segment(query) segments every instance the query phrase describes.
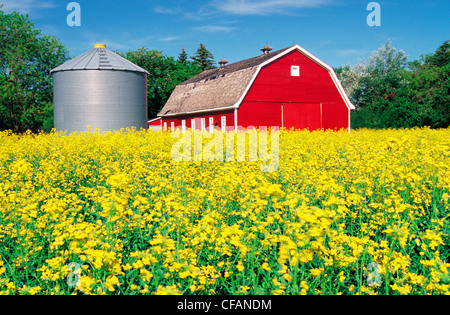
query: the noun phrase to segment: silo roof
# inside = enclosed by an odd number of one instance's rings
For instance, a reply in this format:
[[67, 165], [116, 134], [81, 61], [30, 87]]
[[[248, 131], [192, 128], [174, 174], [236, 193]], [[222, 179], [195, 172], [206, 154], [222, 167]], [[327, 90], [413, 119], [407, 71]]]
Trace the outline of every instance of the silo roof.
[[148, 73], [147, 71], [115, 53], [107, 49], [105, 45], [96, 43], [95, 48], [83, 54], [68, 61], [52, 70], [51, 73], [60, 71], [81, 70], [113, 70], [130, 71]]

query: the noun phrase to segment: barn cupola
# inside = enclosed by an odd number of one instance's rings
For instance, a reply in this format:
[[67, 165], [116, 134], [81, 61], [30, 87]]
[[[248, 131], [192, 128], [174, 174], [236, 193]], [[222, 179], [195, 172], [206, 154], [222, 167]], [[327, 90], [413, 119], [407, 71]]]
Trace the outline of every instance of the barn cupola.
[[272, 52], [273, 48], [268, 45], [265, 45], [261, 50], [263, 53], [263, 55], [270, 53], [271, 50]]
[[220, 67], [220, 68], [224, 68], [228, 62], [227, 60], [222, 58], [218, 63], [219, 63]]

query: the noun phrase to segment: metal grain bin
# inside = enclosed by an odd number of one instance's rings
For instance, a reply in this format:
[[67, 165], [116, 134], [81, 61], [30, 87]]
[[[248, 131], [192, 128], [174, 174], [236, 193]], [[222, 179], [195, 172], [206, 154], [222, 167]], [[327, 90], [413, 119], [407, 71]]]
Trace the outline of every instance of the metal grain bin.
[[102, 44], [96, 44], [95, 48], [78, 57], [71, 60], [52, 70], [54, 99], [54, 123], [56, 131], [65, 131], [69, 134], [75, 131], [86, 131], [89, 125], [94, 131], [97, 127], [100, 132], [114, 131], [129, 127], [134, 127], [139, 130], [140, 128], [148, 129], [147, 110], [147, 76], [148, 72], [109, 50]]

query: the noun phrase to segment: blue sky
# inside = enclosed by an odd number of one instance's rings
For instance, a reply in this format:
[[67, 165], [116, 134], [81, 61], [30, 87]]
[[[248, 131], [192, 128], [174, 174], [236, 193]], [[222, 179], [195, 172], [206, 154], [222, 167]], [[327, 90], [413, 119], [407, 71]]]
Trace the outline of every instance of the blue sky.
[[95, 43], [106, 43], [109, 49], [123, 51], [132, 50], [143, 47], [162, 51], [165, 55], [177, 57], [183, 46], [191, 57], [201, 42], [212, 52], [216, 61], [225, 58], [231, 63], [259, 55], [261, 47], [268, 44], [276, 50], [298, 44], [331, 66], [335, 67], [356, 63], [361, 59], [365, 59], [389, 39], [396, 48], [404, 50], [410, 60], [418, 59], [422, 54], [434, 52], [439, 45], [450, 38], [450, 25], [448, 15], [450, 11], [450, 0], [411, 0], [377, 1], [381, 8], [381, 26], [369, 27], [366, 21], [371, 12], [367, 10], [368, 0], [198, 0], [130, 0], [126, 1], [86, 0], [75, 1], [81, 6], [81, 27], [68, 27], [66, 20], [68, 15], [67, 6], [71, 1], [61, 0], [0, 0], [5, 12], [15, 10], [29, 15], [35, 26], [46, 34], [56, 36], [69, 50], [71, 56], [76, 56], [92, 48]]

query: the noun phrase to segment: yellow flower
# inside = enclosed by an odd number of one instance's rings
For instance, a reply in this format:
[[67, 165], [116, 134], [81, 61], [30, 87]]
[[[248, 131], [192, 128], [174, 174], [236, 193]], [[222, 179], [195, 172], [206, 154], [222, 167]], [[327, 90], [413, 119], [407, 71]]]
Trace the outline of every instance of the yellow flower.
[[159, 285], [156, 292], [154, 292], [154, 295], [182, 295], [182, 292], [178, 289], [176, 285], [175, 285], [164, 287], [161, 285]]
[[347, 278], [344, 276], [344, 271], [341, 271], [339, 274], [339, 281], [342, 282]]
[[294, 279], [293, 278], [290, 274], [287, 273], [283, 275], [283, 277], [286, 281], [290, 282]]
[[189, 270], [185, 270], [187, 271], [181, 272], [179, 273], [179, 277], [182, 279], [184, 279], [188, 277], [190, 275], [190, 271]]
[[[345, 283], [354, 270], [361, 267], [360, 262], [369, 259], [379, 264], [379, 272], [392, 291], [403, 294], [447, 294], [450, 287], [446, 249], [449, 245], [446, 235], [450, 223], [447, 217], [450, 181], [450, 129], [415, 128], [408, 130], [298, 131], [282, 130], [279, 135], [279, 170], [272, 173], [261, 173], [260, 161], [249, 161], [250, 152], [244, 149], [245, 161], [173, 161], [170, 148], [178, 141], [169, 133], [131, 130], [112, 133], [43, 134], [0, 132], [0, 243], [7, 245], [8, 261], [0, 256], [0, 294], [58, 294], [83, 292], [87, 294], [117, 294], [120, 279], [134, 279], [125, 291], [146, 294], [210, 293], [223, 292], [221, 285], [232, 278], [238, 290], [248, 292], [246, 278], [254, 272], [271, 276], [264, 291], [276, 294], [292, 293], [298, 285], [298, 293], [331, 293], [327, 282]], [[224, 145], [234, 140], [234, 147], [223, 152], [224, 158], [242, 147], [238, 142], [238, 133], [221, 133]], [[350, 286], [348, 293], [375, 294], [378, 288], [367, 285]], [[80, 286], [67, 289], [66, 280], [71, 272], [80, 275]], [[74, 260], [83, 263], [79, 273], [66, 267]], [[30, 260], [41, 255], [47, 243], [46, 259], [37, 265]], [[294, 272], [312, 283], [294, 283]], [[317, 267], [304, 274], [297, 272], [310, 265]], [[375, 275], [374, 269], [367, 271], [365, 282]], [[193, 141], [190, 150], [199, 156], [198, 148]], [[202, 136], [203, 146], [212, 140]], [[14, 275], [14, 283], [11, 277], [14, 270], [25, 271]], [[23, 279], [22, 273], [35, 276]], [[156, 280], [158, 288], [150, 284]]]
[[240, 286], [241, 292], [243, 293], [247, 292], [250, 288], [249, 286]]
[[276, 286], [281, 286], [282, 284], [282, 282], [281, 284], [275, 276], [272, 280], [273, 284]]
[[317, 277], [323, 273], [324, 269], [325, 268], [313, 268], [315, 269], [311, 269], [310, 272], [313, 277]]
[[268, 271], [272, 270], [271, 269], [268, 263], [266, 262], [264, 262], [261, 266], [262, 269]]
[[412, 286], [408, 284], [406, 284], [402, 286], [398, 286], [398, 284], [396, 283], [390, 286], [392, 289], [397, 291], [404, 295], [408, 295], [411, 291], [412, 290]]

